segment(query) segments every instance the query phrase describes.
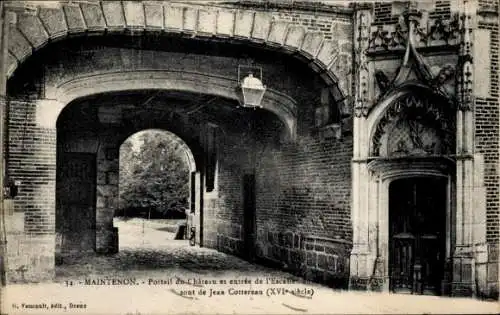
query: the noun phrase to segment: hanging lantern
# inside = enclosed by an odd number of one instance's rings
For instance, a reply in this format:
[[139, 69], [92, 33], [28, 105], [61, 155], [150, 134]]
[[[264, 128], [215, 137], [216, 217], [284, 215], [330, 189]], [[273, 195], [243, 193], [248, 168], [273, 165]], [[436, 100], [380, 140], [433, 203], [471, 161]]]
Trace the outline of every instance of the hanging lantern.
[[[259, 67], [247, 66], [243, 66], [239, 65], [238, 74], [240, 85], [241, 90], [243, 95], [243, 107], [251, 107], [255, 108], [258, 107], [262, 107], [261, 103], [266, 89], [262, 82], [262, 69]], [[247, 76], [241, 79], [240, 72], [242, 68], [250, 69]], [[254, 76], [253, 72], [260, 72], [260, 78]]]
[[7, 175], [4, 180], [4, 189], [3, 194], [4, 192], [4, 199], [11, 199], [15, 198], [18, 194], [18, 190], [20, 185], [19, 181], [15, 181], [10, 178]]
[[244, 103], [243, 106], [248, 107], [262, 107], [261, 102], [264, 94], [266, 90], [266, 88], [258, 78], [254, 77], [251, 72], [247, 77], [244, 78], [241, 85], [243, 96]]

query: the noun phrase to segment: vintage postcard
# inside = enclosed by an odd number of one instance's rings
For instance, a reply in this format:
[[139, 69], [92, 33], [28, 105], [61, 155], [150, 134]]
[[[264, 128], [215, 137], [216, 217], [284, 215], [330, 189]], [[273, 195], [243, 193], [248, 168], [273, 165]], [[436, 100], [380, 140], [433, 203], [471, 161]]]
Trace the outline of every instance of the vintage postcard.
[[500, 135], [499, 60], [499, 2], [494, 0], [352, 1], [229, 0], [115, 1], [83, 0], [35, 1], [0, 1], [0, 187], [4, 188], [0, 198], [0, 314], [372, 314], [499, 313]]

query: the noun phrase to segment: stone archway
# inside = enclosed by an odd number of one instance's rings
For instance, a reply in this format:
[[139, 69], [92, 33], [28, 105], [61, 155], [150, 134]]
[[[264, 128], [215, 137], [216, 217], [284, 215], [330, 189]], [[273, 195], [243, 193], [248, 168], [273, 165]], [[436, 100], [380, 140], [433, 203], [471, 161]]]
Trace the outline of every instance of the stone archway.
[[[168, 130], [169, 129], [162, 126], [155, 128], [147, 128], [143, 129], [139, 128], [133, 129], [119, 137], [118, 142], [120, 149], [119, 163], [122, 163], [121, 158], [122, 146], [124, 142], [140, 133], [147, 131], [161, 132], [172, 141], [176, 143], [185, 155], [185, 159], [189, 172], [188, 176], [189, 188], [189, 197], [187, 201], [186, 215], [187, 227], [186, 235], [189, 239], [190, 235], [189, 230], [193, 227], [196, 236], [199, 238], [191, 240], [194, 244], [201, 245], [199, 236], [200, 232], [200, 224], [203, 217], [202, 201], [203, 197], [203, 186], [199, 179], [200, 175], [204, 168], [201, 162], [202, 157], [200, 155], [198, 151], [196, 155], [193, 152], [193, 148], [181, 137], [178, 134]], [[121, 170], [118, 170], [118, 174], [119, 180], [118, 184], [120, 192], [121, 179], [120, 178]], [[119, 192], [118, 197], [122, 193]]]
[[[272, 13], [256, 9], [230, 5], [210, 6], [201, 4], [165, 3], [159, 4], [127, 1], [123, 2], [96, 1], [89, 3], [54, 3], [50, 5], [34, 5], [22, 8], [14, 5], [7, 7], [10, 15], [7, 40], [8, 48], [6, 69], [8, 78], [12, 77], [18, 68], [40, 50], [57, 42], [80, 37], [118, 36], [133, 37], [148, 34], [167, 37], [172, 36], [204, 41], [247, 45], [292, 56], [318, 74], [331, 92], [339, 107], [349, 115], [347, 103], [351, 94], [350, 65], [345, 63], [349, 61], [353, 43], [350, 38], [327, 39], [322, 32], [310, 31], [304, 27], [287, 21], [276, 20]], [[43, 121], [51, 120], [60, 108], [73, 99], [85, 95], [80, 88], [107, 89], [114, 89], [123, 83], [130, 89], [134, 82], [117, 82], [126, 76], [128, 81], [134, 77], [134, 73], [122, 73], [116, 72], [103, 77], [78, 78], [71, 82], [60, 82], [56, 89], [48, 92], [37, 111], [44, 114]], [[149, 88], [194, 89], [198, 91], [223, 91], [224, 96], [236, 99], [242, 97], [233, 90], [238, 83], [232, 79], [225, 82], [213, 82], [222, 78], [210, 78], [208, 84], [198, 84], [207, 81], [207, 77], [195, 78], [198, 74], [193, 72], [191, 80], [179, 79], [175, 73], [162, 72], [156, 75], [149, 73], [137, 73], [135, 82], [140, 82]], [[288, 126], [290, 139], [294, 139], [296, 131], [296, 111], [295, 100], [276, 90], [268, 87], [268, 94], [263, 101], [267, 104], [265, 108], [276, 114]], [[352, 10], [342, 7], [335, 7], [333, 13], [349, 15]], [[100, 81], [91, 88], [88, 83], [96, 80]], [[335, 73], [345, 74], [345, 78], [339, 79]], [[113, 84], [108, 81], [112, 76], [117, 84]], [[76, 95], [67, 89], [76, 89]]]
[[[119, 147], [131, 135], [144, 129], [162, 129], [175, 135], [186, 150], [191, 174], [199, 174], [204, 172], [204, 151], [197, 135], [192, 133], [195, 127], [188, 121], [171, 116], [167, 106], [159, 107], [165, 99], [172, 101], [169, 97], [170, 90], [140, 90], [137, 85], [135, 90], [108, 91], [108, 93], [92, 94], [75, 99], [57, 113], [57, 127], [56, 204], [56, 230], [67, 222], [71, 223], [75, 220], [67, 220], [61, 217], [66, 207], [62, 202], [67, 204], [72, 192], [79, 193], [78, 185], [88, 183], [84, 190], [93, 192], [88, 201], [76, 198], [76, 205], [87, 210], [91, 215], [83, 218], [79, 224], [83, 225], [84, 221], [88, 221], [87, 232], [73, 228], [77, 243], [67, 242], [66, 249], [73, 250], [88, 250], [100, 253], [115, 253], [118, 249], [118, 231], [113, 226], [113, 216], [118, 205], [119, 165]], [[191, 224], [199, 231], [202, 214], [203, 185], [199, 182], [191, 183], [196, 186], [193, 197], [192, 212]], [[152, 101], [152, 95], [159, 99], [148, 109], [141, 111], [130, 105], [140, 100], [140, 105], [145, 106], [144, 99]], [[76, 165], [78, 172], [65, 176], [66, 165]], [[173, 97], [186, 94], [185, 98], [195, 97], [187, 92], [174, 94]], [[83, 236], [78, 238], [79, 234], [85, 235], [90, 240], [82, 244]], [[81, 167], [91, 164], [92, 169]], [[124, 116], [124, 111], [130, 114]], [[140, 115], [146, 113], [146, 118]], [[86, 181], [80, 180], [92, 177]], [[201, 245], [198, 239], [197, 244]]]
[[[8, 39], [9, 49], [7, 70], [10, 78], [19, 64], [28, 58], [31, 54], [49, 43], [76, 36], [115, 34], [141, 34], [145, 32], [180, 35], [212, 40], [228, 41], [251, 44], [278, 50], [288, 54], [297, 54], [298, 58], [308, 63], [310, 67], [322, 75], [327, 84], [333, 86], [340, 82], [334, 73], [339, 66], [339, 55], [342, 50], [334, 40], [326, 39], [321, 32], [307, 31], [304, 27], [283, 21], [274, 21], [271, 12], [227, 6], [211, 6], [176, 3], [165, 4], [147, 3], [136, 1], [97, 1], [93, 3], [59, 3], [53, 7], [37, 6], [23, 12], [16, 12], [17, 18], [13, 18]], [[343, 95], [349, 95], [350, 85], [342, 82]], [[349, 9], [338, 8], [338, 13], [350, 14]]]
[[[47, 91], [46, 98], [38, 101], [37, 113], [40, 117], [39, 121], [48, 126], [54, 125], [59, 113], [66, 105], [75, 100], [93, 94], [139, 90], [182, 91], [193, 93], [212, 95], [238, 101], [240, 97], [235, 87], [237, 82], [230, 79], [215, 76], [211, 77], [201, 73], [180, 73], [176, 71], [141, 70], [137, 71], [126, 71], [83, 76], [64, 82]], [[287, 127], [287, 138], [293, 140], [296, 134], [297, 106], [294, 99], [278, 91], [268, 89], [262, 101], [262, 107], [278, 116]]]
[[[42, 55], [58, 45], [65, 45], [73, 39], [87, 43], [93, 38], [109, 39], [116, 35], [136, 39], [151, 35], [199, 42], [234, 44], [279, 55], [296, 62], [301, 72], [314, 79], [330, 95], [325, 105], [342, 107], [347, 100], [351, 86], [347, 78], [350, 73], [344, 71], [346, 79], [340, 82], [334, 74], [340, 66], [344, 70], [350, 67], [339, 56], [350, 56], [352, 52], [352, 41], [347, 31], [345, 38], [328, 39], [321, 32], [312, 32], [292, 22], [274, 20], [270, 12], [228, 4], [222, 6], [141, 2], [84, 1], [86, 2], [60, 3], [53, 7], [35, 6], [31, 8], [13, 6], [7, 10], [15, 11], [15, 18], [9, 20], [7, 65], [9, 82], [13, 82], [23, 66], [33, 60], [40, 65], [45, 65]], [[19, 231], [26, 248], [41, 248], [41, 253], [22, 252], [18, 256], [37, 258], [38, 263], [26, 274], [27, 279], [52, 278], [53, 272], [54, 223], [56, 162], [55, 154], [57, 145], [56, 119], [63, 108], [70, 102], [97, 92], [136, 90], [138, 85], [151, 90], [188, 91], [234, 100], [239, 97], [234, 90], [238, 82], [235, 74], [221, 73], [209, 77], [205, 68], [200, 72], [190, 69], [176, 72], [167, 70], [171, 65], [157, 67], [158, 64], [143, 62], [149, 60], [162, 62], [171, 58], [147, 58], [155, 52], [135, 53], [132, 48], [112, 47], [121, 53], [113, 54], [117, 63], [108, 62], [111, 55], [96, 47], [95, 52], [106, 58], [94, 58], [85, 51], [80, 57], [90, 57], [83, 64], [88, 66], [86, 71], [72, 65], [66, 68], [64, 63], [50, 69], [54, 70], [53, 77], [43, 77], [40, 82], [44, 93], [26, 97], [12, 92], [8, 105], [25, 115], [31, 123], [12, 125], [9, 131], [16, 138], [36, 137], [41, 140], [14, 148], [13, 152], [20, 153], [20, 170], [32, 154], [36, 157], [28, 163], [37, 164], [37, 181], [30, 181], [32, 175], [23, 177], [23, 194], [15, 206], [36, 204], [36, 211], [19, 212], [15, 218], [27, 223]], [[288, 79], [270, 81], [264, 105], [284, 123], [288, 138], [293, 139], [296, 132], [297, 100], [288, 91], [309, 96], [307, 89], [300, 89]], [[238, 251], [238, 226], [227, 220], [222, 225], [225, 234], [221, 248]], [[240, 160], [226, 158], [231, 169], [250, 171], [256, 159], [246, 154], [238, 145], [233, 145], [231, 149], [245, 157]], [[333, 11], [346, 25], [353, 11], [348, 8], [337, 8]], [[219, 247], [218, 231], [211, 229], [210, 247]], [[219, 196], [215, 190], [205, 204], [215, 209]], [[233, 71], [243, 58], [234, 58], [228, 65]], [[282, 130], [281, 124], [277, 123], [273, 131]], [[304, 80], [304, 76], [295, 74], [295, 79]], [[339, 127], [338, 121], [329, 121], [335, 127]], [[26, 78], [34, 78], [34, 74], [28, 72]], [[284, 81], [291, 86], [282, 89]], [[274, 62], [267, 62], [274, 68]], [[11, 270], [13, 277], [18, 276]]]

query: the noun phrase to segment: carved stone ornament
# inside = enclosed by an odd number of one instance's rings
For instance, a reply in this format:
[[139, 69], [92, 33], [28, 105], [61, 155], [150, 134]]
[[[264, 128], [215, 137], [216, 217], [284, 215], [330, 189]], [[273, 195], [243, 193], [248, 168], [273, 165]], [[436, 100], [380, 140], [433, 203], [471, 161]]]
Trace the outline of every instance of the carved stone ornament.
[[[380, 93], [373, 104], [379, 103], [390, 94], [399, 89], [410, 81], [418, 81], [418, 84], [429, 87], [429, 92], [442, 96], [446, 103], [454, 108], [452, 98], [442, 84], [448, 80], [455, 74], [454, 69], [448, 67], [444, 68], [436, 75], [432, 72], [430, 68], [426, 63], [422, 55], [419, 54], [416, 49], [416, 42], [419, 37], [418, 24], [419, 26], [420, 13], [413, 8], [409, 8], [404, 16], [407, 24], [408, 31], [405, 33], [407, 37], [405, 54], [394, 78], [390, 81], [382, 70], [376, 69], [375, 76]], [[369, 108], [368, 115], [373, 106], [369, 105], [364, 105]]]
[[441, 86], [448, 81], [455, 77], [456, 73], [455, 69], [454, 67], [450, 65], [446, 65], [440, 69], [438, 74], [433, 78], [432, 83], [437, 86]]
[[369, 107], [367, 102], [366, 101], [364, 102], [360, 100], [361, 101], [356, 102], [355, 106], [354, 107], [354, 113], [355, 117], [366, 117], [368, 114], [370, 107]]
[[[418, 154], [438, 154], [446, 152], [452, 152], [454, 140], [453, 136], [454, 132], [454, 119], [453, 111], [444, 102], [444, 106], [438, 106], [438, 104], [443, 105], [439, 98], [420, 97], [420, 92], [418, 97], [413, 94], [409, 93], [392, 103], [380, 120], [375, 130], [372, 140], [372, 155], [377, 156], [382, 155], [380, 151], [383, 136], [389, 132], [388, 127], [392, 125], [400, 129], [400, 133], [399, 137], [392, 136], [392, 153], [408, 155]], [[435, 151], [437, 143], [439, 145], [440, 153]], [[423, 96], [426, 92], [422, 91]]]
[[443, 41], [448, 45], [452, 43], [455, 43], [458, 38], [459, 40], [459, 20], [458, 15], [453, 15], [451, 19], [447, 21], [440, 19], [436, 19], [432, 21], [428, 32], [427, 37], [432, 40], [439, 40]]
[[[453, 15], [449, 20], [444, 20], [440, 18], [433, 19], [429, 19], [425, 25], [417, 24], [412, 30], [405, 25], [408, 21], [403, 18], [397, 24], [374, 26], [371, 28], [369, 46], [368, 50], [371, 52], [396, 50], [405, 48], [409, 35], [414, 36], [416, 47], [426, 47], [448, 45], [457, 45], [460, 37], [459, 15]], [[416, 16], [421, 14], [414, 9], [411, 13]]]
[[389, 88], [391, 83], [389, 79], [386, 75], [382, 70], [378, 70], [375, 72], [375, 76], [377, 84], [381, 92], [381, 93], [385, 93]]
[[368, 68], [368, 63], [366, 53], [369, 43], [369, 26], [371, 23], [371, 17], [370, 12], [366, 10], [356, 12], [356, 21], [357, 29], [355, 45], [356, 67], [356, 81], [358, 87], [354, 103], [354, 113], [355, 117], [360, 117], [368, 115], [368, 103], [369, 93], [368, 89], [371, 84], [370, 75]]
[[459, 106], [459, 110], [464, 111], [472, 110], [473, 101], [472, 97], [473, 93], [473, 73], [472, 69], [473, 65], [472, 50], [472, 41], [473, 23], [472, 14], [474, 6], [471, 1], [463, 0], [464, 5], [463, 12], [460, 18], [460, 43], [458, 67], [457, 68], [459, 72], [457, 79], [457, 94]]
[[394, 30], [387, 30], [382, 26], [377, 26], [377, 28], [371, 32], [368, 50], [385, 50], [400, 49], [405, 47], [406, 43], [407, 34], [402, 28], [400, 24], [396, 24], [394, 27]]

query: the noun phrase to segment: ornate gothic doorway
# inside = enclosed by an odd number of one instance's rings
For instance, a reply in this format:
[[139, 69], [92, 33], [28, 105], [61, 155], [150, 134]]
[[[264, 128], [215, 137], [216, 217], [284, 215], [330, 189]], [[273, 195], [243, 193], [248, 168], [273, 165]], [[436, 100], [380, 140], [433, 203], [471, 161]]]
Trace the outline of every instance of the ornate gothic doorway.
[[424, 294], [440, 294], [443, 274], [446, 245], [446, 206], [447, 194], [446, 190], [447, 184], [446, 179], [429, 177], [414, 177], [395, 180], [389, 186], [389, 260], [390, 286], [391, 291], [401, 293]]

